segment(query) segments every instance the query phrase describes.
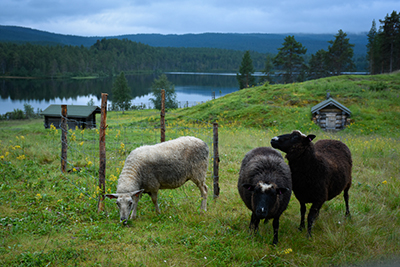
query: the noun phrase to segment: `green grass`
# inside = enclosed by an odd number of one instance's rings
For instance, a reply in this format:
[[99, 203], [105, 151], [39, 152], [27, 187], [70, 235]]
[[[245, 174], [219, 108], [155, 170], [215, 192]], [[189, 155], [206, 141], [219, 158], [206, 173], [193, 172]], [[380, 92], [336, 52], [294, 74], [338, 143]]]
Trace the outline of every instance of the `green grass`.
[[[60, 173], [60, 130], [45, 130], [42, 120], [0, 122], [0, 265], [6, 266], [190, 266], [345, 266], [387, 262], [400, 257], [400, 116], [400, 74], [373, 76], [341, 76], [295, 84], [262, 86], [240, 91], [195, 107], [172, 111], [167, 114], [167, 140], [182, 135], [195, 135], [207, 140], [212, 139], [212, 122], [217, 120], [219, 124], [220, 183], [221, 193], [219, 199], [213, 200], [212, 167], [208, 171], [207, 182], [209, 189], [208, 212], [200, 211], [200, 194], [196, 186], [190, 182], [175, 190], [162, 190], [159, 198], [161, 214], [156, 216], [150, 196], [143, 196], [139, 203], [138, 218], [124, 227], [119, 222], [119, 216], [115, 202], [107, 199], [104, 212], [97, 213], [98, 130], [72, 130], [67, 133], [70, 146], [68, 157], [73, 166], [83, 167], [81, 172]], [[353, 183], [350, 192], [351, 219], [345, 219], [345, 209], [342, 195], [324, 204], [313, 230], [313, 238], [307, 238], [306, 233], [297, 231], [300, 220], [299, 204], [294, 195], [281, 218], [278, 246], [272, 246], [272, 224], [260, 224], [260, 231], [253, 236], [249, 231], [250, 212], [241, 201], [236, 186], [241, 161], [246, 153], [254, 147], [269, 146], [269, 140], [276, 135], [285, 133], [297, 128], [306, 133], [315, 133], [318, 139], [330, 138], [341, 140], [349, 146], [353, 156]], [[130, 150], [145, 143], [159, 142], [159, 112], [152, 110], [124, 112], [107, 112], [107, 190], [115, 191], [117, 177]], [[352, 125], [343, 131], [336, 133], [325, 133], [310, 121], [310, 108], [324, 99], [327, 89], [337, 100], [352, 110]]]

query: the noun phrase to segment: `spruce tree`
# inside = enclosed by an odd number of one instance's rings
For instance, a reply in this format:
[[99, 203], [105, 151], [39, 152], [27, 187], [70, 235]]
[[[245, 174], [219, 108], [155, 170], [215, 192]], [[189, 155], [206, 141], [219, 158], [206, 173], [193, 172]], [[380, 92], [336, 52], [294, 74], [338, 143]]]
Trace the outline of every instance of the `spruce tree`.
[[178, 108], [178, 103], [176, 99], [176, 94], [174, 85], [170, 82], [165, 74], [162, 74], [159, 78], [154, 80], [152, 86], [152, 90], [153, 98], [150, 98], [150, 100], [153, 104], [155, 107], [155, 109], [161, 110], [161, 90], [164, 89], [165, 91], [165, 109], [173, 109]]
[[113, 84], [112, 91], [112, 104], [114, 108], [119, 107], [123, 112], [131, 107], [131, 99], [132, 101], [131, 91], [128, 86], [127, 80], [124, 74], [124, 72], [121, 72], [117, 77]]
[[311, 79], [315, 79], [324, 77], [329, 76], [329, 72], [327, 66], [327, 53], [325, 50], [321, 49], [311, 56], [311, 58], [309, 61], [309, 78]]
[[256, 85], [255, 78], [253, 75], [255, 71], [250, 54], [250, 51], [246, 51], [242, 59], [241, 65], [239, 69], [239, 73], [236, 74], [239, 85], [240, 90], [241, 89], [246, 88]]
[[328, 46], [327, 59], [328, 64], [329, 62], [328, 68], [330, 72], [334, 75], [339, 75], [345, 71], [355, 71], [355, 65], [352, 59], [353, 57], [353, 50], [354, 44], [349, 44], [349, 38], [346, 38], [347, 34], [340, 29], [337, 35], [335, 35], [335, 40], [328, 41], [332, 46]]
[[283, 71], [283, 81], [286, 83], [290, 83], [295, 81], [295, 73], [301, 73], [305, 68], [303, 55], [306, 53], [307, 49], [299, 42], [295, 40], [294, 36], [287, 36], [284, 40], [283, 47], [279, 48], [278, 47], [279, 53], [275, 56], [274, 61], [275, 66], [280, 67]]

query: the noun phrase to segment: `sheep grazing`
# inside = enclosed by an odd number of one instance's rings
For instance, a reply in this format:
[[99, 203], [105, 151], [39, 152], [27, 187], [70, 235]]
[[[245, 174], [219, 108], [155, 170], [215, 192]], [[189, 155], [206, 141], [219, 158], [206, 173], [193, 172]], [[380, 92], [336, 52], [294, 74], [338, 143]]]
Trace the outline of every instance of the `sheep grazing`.
[[350, 215], [348, 200], [349, 196], [348, 192], [351, 186], [352, 159], [350, 150], [345, 144], [337, 140], [320, 140], [313, 144], [312, 140], [317, 136], [313, 135], [305, 135], [296, 130], [290, 134], [286, 134], [275, 137], [271, 140], [271, 146], [284, 152], [288, 160], [292, 175], [293, 189], [294, 194], [300, 203], [301, 219], [299, 230], [303, 230], [305, 226], [306, 203], [312, 203], [308, 216], [308, 235], [311, 236], [311, 228], [324, 202], [332, 199], [343, 191], [346, 208], [346, 216]]
[[116, 194], [107, 194], [106, 197], [113, 199], [117, 199], [117, 203], [120, 213], [120, 220], [126, 224], [129, 214], [131, 219], [135, 219], [137, 206], [140, 197], [143, 192], [149, 194], [155, 206], [156, 212], [160, 213], [159, 207], [157, 201], [158, 189], [173, 189], [179, 187], [189, 180], [192, 180], [200, 190], [202, 198], [201, 207], [206, 212], [207, 200], [207, 194], [208, 188], [206, 184], [206, 174], [208, 166], [208, 161], [209, 149], [206, 143], [199, 139], [194, 137], [187, 136], [150, 146], [143, 146], [133, 150], [127, 158], [125, 164], [119, 177]]
[[291, 196], [292, 186], [290, 169], [279, 152], [269, 147], [260, 147], [252, 150], [247, 153], [242, 161], [238, 182], [238, 191], [244, 203], [252, 212], [250, 223], [250, 229], [257, 231], [260, 220], [265, 219], [265, 222], [273, 218], [273, 244], [278, 244], [279, 218], [288, 205]]

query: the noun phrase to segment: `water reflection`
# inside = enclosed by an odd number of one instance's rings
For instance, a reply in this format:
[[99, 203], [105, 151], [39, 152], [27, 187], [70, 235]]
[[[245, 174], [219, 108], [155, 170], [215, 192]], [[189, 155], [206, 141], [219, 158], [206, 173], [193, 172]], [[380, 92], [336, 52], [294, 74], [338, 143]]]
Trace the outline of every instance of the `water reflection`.
[[[113, 78], [98, 78], [100, 79], [82, 80], [47, 80], [25, 79], [0, 79], [0, 114], [4, 114], [18, 108], [23, 110], [25, 102], [30, 105], [35, 109], [44, 109], [51, 104], [86, 105], [92, 98], [95, 105], [100, 105], [101, 99], [101, 93], [107, 93], [109, 96], [109, 102], [112, 102], [111, 87], [112, 89]], [[168, 78], [175, 86], [178, 102], [204, 102], [212, 99], [212, 92], [215, 92], [215, 97], [219, 97], [238, 90], [238, 85], [235, 75], [179, 74], [166, 73]], [[131, 88], [133, 99], [132, 103], [138, 105], [142, 103], [148, 106], [149, 102], [152, 81], [158, 77], [152, 74], [150, 75], [126, 75], [129, 87]]]

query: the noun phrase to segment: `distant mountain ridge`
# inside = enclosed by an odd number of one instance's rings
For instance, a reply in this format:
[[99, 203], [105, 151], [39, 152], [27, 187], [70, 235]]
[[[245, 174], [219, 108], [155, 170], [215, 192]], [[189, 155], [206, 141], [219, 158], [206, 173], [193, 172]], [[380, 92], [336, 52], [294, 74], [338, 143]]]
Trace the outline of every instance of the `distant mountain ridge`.
[[[190, 34], [169, 34], [165, 35], [159, 34], [132, 34], [113, 36], [97, 36], [89, 37], [59, 34], [17, 26], [4, 26], [0, 25], [0, 42], [9, 42], [24, 43], [28, 42], [33, 44], [50, 45], [60, 44], [65, 45], [90, 47], [98, 40], [105, 39], [126, 39], [156, 47], [203, 47], [238, 50], [243, 51], [250, 50], [262, 53], [269, 53], [276, 54], [278, 48], [282, 47], [285, 37], [289, 35], [294, 35], [295, 39], [307, 48], [307, 54], [313, 54], [321, 49], [328, 50], [328, 41], [335, 39], [335, 34], [275, 34], [253, 33], [249, 34], [235, 33], [212, 33]], [[367, 33], [357, 34], [347, 33], [350, 43], [355, 45], [353, 49], [355, 55], [366, 55]]]

